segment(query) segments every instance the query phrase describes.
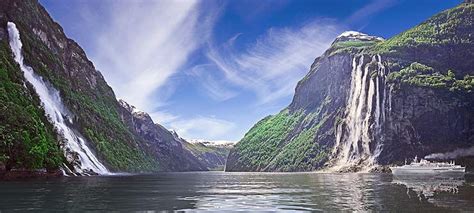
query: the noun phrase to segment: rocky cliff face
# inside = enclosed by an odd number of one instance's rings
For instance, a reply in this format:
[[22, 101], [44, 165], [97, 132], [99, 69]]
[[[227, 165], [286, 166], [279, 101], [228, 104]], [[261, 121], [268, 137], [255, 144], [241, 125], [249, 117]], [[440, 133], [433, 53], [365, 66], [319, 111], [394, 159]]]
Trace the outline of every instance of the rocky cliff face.
[[[46, 168], [53, 171], [62, 167], [70, 173], [84, 173], [77, 169], [83, 167], [85, 157], [67, 146], [73, 139], [77, 145], [76, 150], [90, 148], [90, 152], [111, 171], [138, 172], [206, 170], [189, 151], [185, 150], [181, 144], [172, 134], [162, 127], [153, 123], [147, 114], [134, 112], [117, 101], [113, 91], [77, 43], [66, 37], [61, 27], [53, 21], [44, 8], [35, 0], [28, 1], [16, 0], [2, 0], [0, 4], [0, 41], [1, 47], [0, 60], [0, 119], [0, 166], [1, 170], [19, 169], [39, 169]], [[11, 37], [7, 22], [11, 22], [19, 33], [18, 41], [22, 43], [20, 51], [25, 67], [30, 67], [36, 79], [40, 79], [41, 85], [54, 93], [55, 101], [61, 109], [55, 114], [47, 114], [49, 107], [44, 107], [45, 97], [39, 94], [34, 84], [24, 77], [24, 69], [20, 69], [18, 61], [14, 60], [10, 43]], [[55, 124], [54, 119], [62, 121]], [[70, 133], [65, 135], [64, 128]], [[57, 125], [64, 125], [62, 129]]]
[[154, 158], [158, 159], [161, 167], [169, 171], [203, 171], [208, 170], [207, 165], [190, 152], [185, 145], [187, 142], [176, 134], [169, 131], [162, 126], [154, 123], [150, 116], [146, 113], [138, 110], [133, 106], [122, 100], [118, 100], [123, 109], [120, 114], [122, 120], [128, 127], [128, 129], [140, 137], [144, 143], [143, 144], [143, 148], [152, 153]]
[[228, 145], [214, 145], [210, 142], [191, 143], [184, 139], [178, 136], [176, 132], [168, 130], [162, 126], [153, 122], [150, 116], [146, 113], [137, 109], [123, 100], [118, 100], [122, 108], [120, 115], [123, 122], [128, 125], [129, 130], [139, 136], [144, 142], [144, 149], [153, 154], [154, 158], [158, 159], [162, 167], [169, 171], [195, 171], [218, 170], [223, 169], [227, 155], [231, 147]]
[[402, 162], [406, 158], [450, 151], [456, 148], [466, 148], [474, 145], [473, 89], [474, 85], [473, 70], [474, 47], [473, 28], [474, 7], [472, 3], [464, 3], [457, 7], [443, 12], [421, 24], [388, 40], [355, 32], [347, 32], [338, 37], [327, 51], [315, 60], [307, 76], [298, 83], [292, 103], [278, 114], [265, 118], [257, 123], [231, 151], [227, 160], [226, 171], [307, 171], [326, 168], [330, 170], [345, 171], [372, 170], [378, 166]]

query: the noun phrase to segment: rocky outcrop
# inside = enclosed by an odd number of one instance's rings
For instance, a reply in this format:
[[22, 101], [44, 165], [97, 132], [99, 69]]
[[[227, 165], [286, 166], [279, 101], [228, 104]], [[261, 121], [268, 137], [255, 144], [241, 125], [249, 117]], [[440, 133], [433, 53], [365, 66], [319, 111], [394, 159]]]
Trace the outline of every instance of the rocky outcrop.
[[474, 40], [472, 34], [473, 28], [474, 4], [464, 3], [459, 6], [436, 15], [425, 22], [388, 40], [352, 31], [344, 33], [338, 37], [324, 54], [316, 59], [307, 75], [297, 85], [292, 103], [278, 114], [267, 117], [257, 123], [231, 151], [227, 160], [226, 171], [308, 171], [322, 169], [342, 171], [378, 170], [377, 165], [395, 164], [414, 157], [451, 151], [457, 148], [465, 148], [474, 146], [474, 98], [473, 94], [474, 80], [473, 76]]

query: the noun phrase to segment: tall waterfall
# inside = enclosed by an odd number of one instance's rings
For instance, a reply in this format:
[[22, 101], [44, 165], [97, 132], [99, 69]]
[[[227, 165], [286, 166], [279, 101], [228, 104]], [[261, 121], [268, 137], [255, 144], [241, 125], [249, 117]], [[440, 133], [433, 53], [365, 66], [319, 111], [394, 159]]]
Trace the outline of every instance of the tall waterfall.
[[100, 174], [105, 174], [109, 173], [106, 167], [100, 162], [87, 145], [87, 141], [67, 124], [72, 122], [69, 111], [63, 104], [57, 90], [47, 83], [39, 76], [35, 74], [32, 68], [24, 64], [24, 59], [21, 51], [22, 45], [19, 32], [14, 23], [8, 22], [9, 43], [12, 51], [14, 54], [14, 59], [19, 65], [24, 74], [25, 79], [32, 84], [41, 101], [47, 115], [54, 126], [63, 136], [67, 140], [64, 145], [63, 149], [66, 156], [72, 152], [78, 155], [71, 158], [77, 157], [80, 163], [74, 164], [74, 173], [88, 174], [92, 172], [90, 171]]
[[333, 150], [332, 156], [332, 168], [339, 170], [344, 168], [355, 167], [368, 169], [376, 164], [376, 159], [380, 153], [383, 139], [382, 131], [382, 127], [386, 118], [387, 87], [386, 86], [386, 69], [382, 62], [380, 55], [373, 56], [361, 55], [359, 56], [354, 56], [352, 63], [351, 82], [349, 97], [347, 103], [343, 121], [336, 127], [336, 143]]

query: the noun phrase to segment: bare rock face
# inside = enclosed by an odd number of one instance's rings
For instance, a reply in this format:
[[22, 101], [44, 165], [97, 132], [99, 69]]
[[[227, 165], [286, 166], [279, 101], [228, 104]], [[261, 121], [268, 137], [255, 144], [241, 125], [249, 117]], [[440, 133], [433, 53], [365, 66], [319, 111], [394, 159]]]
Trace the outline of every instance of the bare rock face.
[[474, 97], [472, 93], [454, 92], [445, 89], [433, 88], [426, 88], [409, 85], [405, 85], [400, 88], [392, 90], [392, 105], [389, 118], [385, 131], [386, 139], [383, 150], [378, 159], [381, 164], [398, 163], [402, 163], [407, 158], [411, 159], [415, 156], [424, 156], [434, 153], [441, 153], [446, 152], [460, 148], [468, 148], [474, 145], [474, 130], [473, 126], [474, 122], [474, 102], [472, 101]]

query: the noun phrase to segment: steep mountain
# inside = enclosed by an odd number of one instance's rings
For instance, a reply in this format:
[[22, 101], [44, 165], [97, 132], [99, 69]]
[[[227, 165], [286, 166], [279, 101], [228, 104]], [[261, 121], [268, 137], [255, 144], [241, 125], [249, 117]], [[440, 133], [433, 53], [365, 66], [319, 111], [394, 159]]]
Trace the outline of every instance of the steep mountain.
[[198, 140], [200, 141], [191, 141], [184, 143], [185, 147], [199, 159], [199, 161], [204, 163], [209, 170], [224, 170], [228, 153], [233, 146], [232, 144], [228, 143], [219, 144], [214, 142], [206, 141]]
[[196, 171], [207, 170], [207, 164], [199, 159], [191, 152], [187, 148], [188, 143], [174, 132], [170, 132], [162, 126], [154, 123], [150, 116], [146, 113], [138, 110], [133, 106], [120, 99], [119, 103], [124, 110], [119, 111], [121, 119], [127, 126], [129, 130], [142, 139], [143, 143], [143, 149], [146, 150], [153, 155], [154, 159], [158, 159], [160, 165], [170, 171]]
[[226, 171], [308, 171], [320, 169], [343, 171], [375, 170], [380, 165], [401, 163], [407, 158], [445, 152], [474, 146], [474, 26], [474, 4], [468, 1], [454, 8], [441, 12], [419, 25], [388, 40], [352, 31], [341, 34], [324, 54], [315, 60], [308, 74], [298, 83], [292, 103], [278, 114], [266, 117], [253, 126], [231, 151], [227, 160]]
[[0, 151], [0, 171], [25, 169], [30, 170], [45, 168], [49, 171], [57, 171], [61, 168], [71, 174], [89, 174], [115, 172], [139, 172], [207, 170], [200, 162], [176, 140], [172, 134], [161, 126], [154, 124], [146, 113], [133, 112], [122, 103], [117, 101], [113, 91], [77, 43], [66, 37], [61, 26], [54, 22], [37, 0], [1, 0], [0, 5]]
[[215, 170], [224, 167], [226, 158], [231, 147], [223, 145], [221, 146], [202, 142], [200, 143], [191, 143], [180, 137], [175, 131], [169, 131], [159, 124], [155, 124], [149, 115], [145, 112], [138, 110], [133, 106], [122, 100], [118, 100], [119, 103], [123, 110], [120, 111], [121, 120], [128, 125], [128, 129], [140, 137], [144, 142], [143, 148], [150, 153], [152, 153], [153, 157], [159, 161], [161, 165], [169, 171], [198, 171]]

